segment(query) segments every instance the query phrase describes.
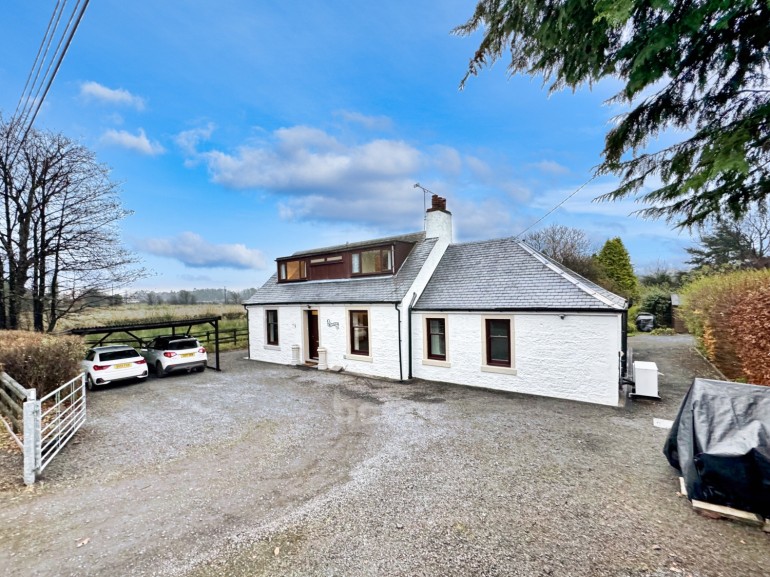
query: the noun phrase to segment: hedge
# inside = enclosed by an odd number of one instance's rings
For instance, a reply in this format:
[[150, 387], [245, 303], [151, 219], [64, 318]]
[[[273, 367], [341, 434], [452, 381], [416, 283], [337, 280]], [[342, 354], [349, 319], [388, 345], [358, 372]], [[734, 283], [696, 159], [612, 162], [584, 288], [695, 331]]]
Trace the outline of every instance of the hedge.
[[743, 380], [757, 384], [770, 385], [770, 269], [740, 271], [698, 278], [689, 284], [681, 291], [682, 299], [681, 311], [688, 329], [698, 340], [699, 346], [706, 356], [730, 379]]
[[85, 347], [81, 338], [73, 336], [60, 336], [24, 331], [0, 331], [0, 363], [4, 371], [25, 388], [35, 388], [39, 398], [52, 391], [81, 373], [80, 362], [84, 357]]

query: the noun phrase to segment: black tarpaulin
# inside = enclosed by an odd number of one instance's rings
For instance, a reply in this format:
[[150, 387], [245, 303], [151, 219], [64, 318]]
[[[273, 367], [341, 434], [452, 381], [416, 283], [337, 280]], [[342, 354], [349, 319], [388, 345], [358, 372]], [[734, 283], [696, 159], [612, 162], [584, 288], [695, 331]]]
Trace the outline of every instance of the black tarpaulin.
[[751, 512], [770, 518], [770, 387], [696, 378], [683, 401], [664, 447], [664, 453], [672, 466], [681, 471], [690, 498]]

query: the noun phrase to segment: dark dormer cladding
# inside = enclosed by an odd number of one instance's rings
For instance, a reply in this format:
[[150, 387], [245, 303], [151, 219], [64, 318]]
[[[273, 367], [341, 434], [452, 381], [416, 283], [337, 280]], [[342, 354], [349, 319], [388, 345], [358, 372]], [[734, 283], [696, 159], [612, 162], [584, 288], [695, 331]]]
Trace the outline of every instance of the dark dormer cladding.
[[277, 279], [279, 283], [320, 280], [345, 279], [361, 277], [392, 275], [398, 271], [416, 243], [412, 241], [383, 239], [369, 243], [357, 243], [305, 252], [296, 253], [291, 256], [277, 259]]

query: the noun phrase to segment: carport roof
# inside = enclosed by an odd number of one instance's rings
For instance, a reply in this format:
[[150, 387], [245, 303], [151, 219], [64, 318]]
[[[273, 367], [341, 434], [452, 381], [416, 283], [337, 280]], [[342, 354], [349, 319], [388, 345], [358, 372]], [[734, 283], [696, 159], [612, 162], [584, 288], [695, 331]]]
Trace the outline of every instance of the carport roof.
[[222, 316], [211, 316], [209, 317], [195, 317], [165, 321], [127, 323], [89, 327], [82, 327], [70, 329], [67, 332], [74, 335], [86, 335], [145, 330], [169, 328], [188, 327], [199, 324], [213, 323], [221, 320]]

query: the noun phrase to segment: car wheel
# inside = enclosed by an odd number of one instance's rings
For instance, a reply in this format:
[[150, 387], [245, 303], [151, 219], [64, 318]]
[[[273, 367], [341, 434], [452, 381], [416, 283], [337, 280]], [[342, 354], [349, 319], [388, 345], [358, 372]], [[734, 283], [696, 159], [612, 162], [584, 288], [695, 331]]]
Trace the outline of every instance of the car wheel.
[[200, 366], [195, 369], [197, 373], [198, 372], [204, 372], [206, 367], [204, 366]]
[[86, 380], [86, 388], [90, 391], [94, 391], [96, 387], [95, 383], [90, 375], [87, 375]]
[[163, 369], [162, 362], [158, 361], [155, 366], [155, 371], [158, 378], [162, 378], [166, 376]]

